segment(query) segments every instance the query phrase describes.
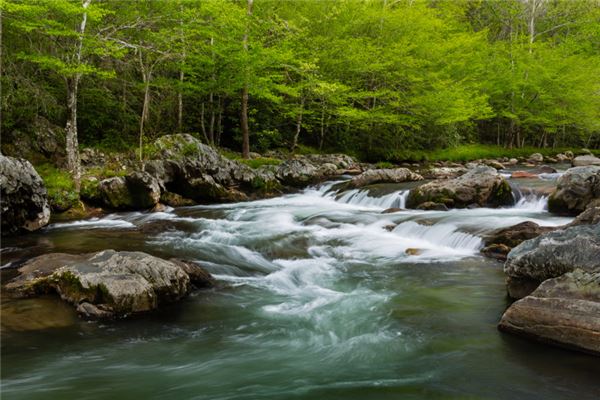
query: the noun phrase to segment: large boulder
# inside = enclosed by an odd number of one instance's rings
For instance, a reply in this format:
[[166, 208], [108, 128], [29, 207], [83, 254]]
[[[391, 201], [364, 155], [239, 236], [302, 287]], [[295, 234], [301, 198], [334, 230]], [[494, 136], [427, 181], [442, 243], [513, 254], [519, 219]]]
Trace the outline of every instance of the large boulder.
[[202, 144], [199, 140], [188, 134], [165, 135], [154, 142], [156, 150], [153, 159], [146, 163], [145, 170], [157, 179], [162, 189], [199, 202], [216, 201], [231, 201], [246, 200], [248, 194], [269, 192], [277, 190], [279, 185], [274, 173], [267, 168], [253, 169], [244, 164], [223, 157], [212, 147]]
[[507, 276], [508, 293], [513, 298], [521, 298], [527, 295], [541, 283], [547, 279], [558, 277], [575, 269], [579, 269], [589, 272], [597, 271], [600, 267], [600, 225], [581, 225], [546, 233], [533, 239], [525, 241], [511, 250], [504, 266], [504, 271]]
[[411, 190], [408, 196], [406, 204], [408, 208], [416, 208], [421, 204], [427, 202], [441, 203], [449, 207], [463, 208], [471, 205], [486, 206], [497, 206], [508, 205], [513, 203], [512, 191], [507, 181], [494, 168], [482, 165], [478, 165], [465, 174], [455, 179], [433, 181], [420, 186]]
[[95, 253], [80, 255], [57, 253], [43, 255], [32, 259], [19, 268], [19, 275], [5, 286], [8, 293], [20, 297], [28, 297], [48, 293], [57, 292], [61, 298], [77, 307], [78, 311], [86, 317], [104, 318], [109, 317], [120, 317], [153, 310], [164, 304], [179, 300], [190, 292], [190, 274], [197, 283], [201, 276], [212, 282], [212, 278], [205, 272], [197, 272], [198, 266], [177, 260], [169, 261], [139, 252], [118, 252], [111, 249]]
[[511, 305], [504, 314], [498, 326], [500, 330], [521, 335], [552, 344], [600, 355], [600, 269], [590, 272], [578, 269], [559, 277], [544, 281], [533, 293]]
[[50, 207], [48, 201], [47, 192], [43, 180], [27, 160], [8, 157], [0, 154], [0, 193], [1, 225], [2, 235], [12, 234], [37, 230], [46, 225], [50, 218]]
[[134, 172], [129, 175], [124, 177], [116, 177], [105, 179], [99, 183], [99, 192], [105, 206], [114, 209], [148, 209], [153, 207], [160, 201], [161, 192], [158, 181], [151, 175], [145, 172]]
[[422, 176], [426, 179], [451, 179], [456, 178], [462, 175], [468, 171], [466, 167], [458, 166], [456, 167], [432, 167], [422, 171], [420, 171]]
[[394, 169], [378, 169], [368, 170], [351, 179], [348, 184], [349, 188], [358, 188], [377, 183], [400, 183], [402, 182], [424, 180], [422, 176], [406, 168], [396, 168]]
[[576, 167], [593, 165], [600, 166], [600, 158], [596, 157], [592, 155], [582, 155], [575, 157], [572, 161], [572, 166]]
[[550, 196], [548, 200], [548, 208], [550, 212], [561, 214], [574, 215], [578, 214], [584, 210], [595, 199], [600, 198], [600, 166], [584, 166], [571, 168], [564, 173], [558, 180], [556, 189]]

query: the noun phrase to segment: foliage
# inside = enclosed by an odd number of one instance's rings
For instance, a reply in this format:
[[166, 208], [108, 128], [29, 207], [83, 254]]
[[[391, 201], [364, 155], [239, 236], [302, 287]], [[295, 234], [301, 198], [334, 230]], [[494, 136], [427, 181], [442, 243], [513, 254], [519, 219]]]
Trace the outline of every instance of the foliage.
[[[299, 153], [338, 151], [354, 154], [368, 160], [420, 160], [439, 156], [462, 158], [486, 154], [482, 148], [459, 155], [458, 150], [466, 143], [493, 144], [508, 148], [600, 147], [600, 3], [596, 1], [491, 0], [307, 1], [255, 0], [252, 16], [246, 13], [246, 1], [206, 0], [106, 1], [90, 0], [87, 30], [81, 38], [76, 29], [81, 18], [81, 0], [31, 1], [1, 0], [3, 25], [2, 130], [26, 129], [38, 114], [61, 126], [66, 117], [65, 82], [75, 74], [81, 75], [78, 110], [79, 142], [109, 150], [132, 149], [142, 143], [141, 154], [153, 158], [152, 148], [143, 145], [164, 134], [176, 132], [199, 132], [207, 144], [238, 149], [241, 143], [241, 88], [248, 86], [251, 151], [287, 148]], [[74, 59], [72, 51], [82, 38], [82, 60]], [[242, 44], [247, 34], [247, 51]], [[448, 148], [447, 153], [432, 150]]]
[[67, 171], [61, 170], [49, 164], [44, 164], [36, 166], [36, 170], [44, 181], [48, 194], [48, 198], [52, 208], [60, 210], [65, 210], [78, 204], [79, 197], [75, 190], [75, 186], [71, 176]]

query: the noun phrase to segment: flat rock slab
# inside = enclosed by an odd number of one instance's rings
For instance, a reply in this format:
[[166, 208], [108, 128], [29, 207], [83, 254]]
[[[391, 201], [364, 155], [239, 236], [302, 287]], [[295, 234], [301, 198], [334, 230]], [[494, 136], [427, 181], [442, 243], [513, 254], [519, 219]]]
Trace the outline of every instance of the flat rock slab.
[[528, 337], [540, 341], [590, 353], [600, 356], [600, 271], [588, 272], [577, 269], [560, 277], [547, 280], [540, 285], [534, 292], [511, 305], [504, 314], [498, 326], [500, 330]]
[[209, 274], [196, 265], [178, 260], [166, 260], [140, 252], [119, 252], [112, 250], [105, 250], [97, 253], [78, 255], [56, 253], [39, 256], [29, 261], [19, 269], [20, 275], [4, 286], [8, 291], [22, 297], [29, 297], [45, 293], [57, 292], [63, 299], [77, 307], [78, 311], [87, 317], [94, 318], [120, 317], [153, 310], [164, 304], [179, 300], [189, 293], [192, 281], [198, 286], [211, 286], [214, 282]]

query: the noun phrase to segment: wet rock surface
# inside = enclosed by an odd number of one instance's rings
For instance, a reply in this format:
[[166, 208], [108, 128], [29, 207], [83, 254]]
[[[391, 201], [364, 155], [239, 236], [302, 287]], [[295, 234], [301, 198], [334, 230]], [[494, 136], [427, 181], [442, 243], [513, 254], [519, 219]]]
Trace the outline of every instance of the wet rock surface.
[[550, 196], [548, 202], [548, 207], [549, 211], [560, 214], [572, 215], [576, 215], [585, 210], [590, 203], [595, 200], [600, 198], [600, 166], [586, 166], [570, 168], [557, 180], [557, 188]]
[[88, 318], [124, 317], [133, 314], [151, 311], [162, 305], [179, 300], [189, 293], [192, 281], [197, 287], [210, 287], [213, 283], [212, 277], [198, 265], [190, 264], [180, 260], [169, 261], [140, 252], [106, 250], [95, 253], [78, 255], [58, 253], [46, 254], [30, 260], [18, 269], [19, 274], [3, 288], [15, 297], [29, 297], [56, 292], [62, 299], [75, 306], [80, 314]]
[[600, 270], [590, 272], [577, 269], [557, 278], [549, 279], [545, 281], [531, 294], [512, 304], [503, 315], [498, 327], [501, 330], [525, 336], [540, 341], [595, 354], [600, 356]]
[[50, 218], [50, 207], [48, 201], [47, 193], [44, 183], [29, 161], [5, 156], [0, 154], [0, 199], [2, 235], [12, 234], [35, 231], [46, 225]]
[[473, 204], [480, 206], [494, 206], [507, 205], [513, 203], [512, 191], [506, 180], [492, 167], [477, 165], [465, 174], [455, 179], [441, 180], [430, 182], [411, 190], [407, 199], [407, 208], [416, 208], [423, 203], [430, 202], [443, 204], [450, 208], [464, 208]]

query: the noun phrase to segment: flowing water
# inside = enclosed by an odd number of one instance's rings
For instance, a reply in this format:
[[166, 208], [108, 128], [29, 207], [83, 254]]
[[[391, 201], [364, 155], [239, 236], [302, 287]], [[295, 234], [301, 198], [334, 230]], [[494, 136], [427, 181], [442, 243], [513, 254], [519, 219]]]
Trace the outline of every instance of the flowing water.
[[189, 207], [161, 213], [122, 213], [85, 221], [52, 224], [42, 232], [3, 243], [3, 264], [28, 256], [52, 251], [83, 252], [108, 248], [146, 251], [161, 256], [193, 259], [203, 264], [219, 281], [219, 288], [196, 292], [182, 302], [133, 320], [97, 323], [79, 320], [71, 308], [55, 298], [2, 302], [2, 399], [411, 399], [600, 399], [600, 363], [597, 358], [541, 345], [497, 332], [496, 325], [507, 304], [501, 263], [480, 256], [483, 235], [492, 230], [528, 220], [551, 227], [570, 222], [545, 212], [545, 197], [519, 190], [514, 208], [381, 213], [390, 207], [403, 208], [409, 185], [383, 185], [338, 194], [331, 183], [295, 194], [247, 203]]

